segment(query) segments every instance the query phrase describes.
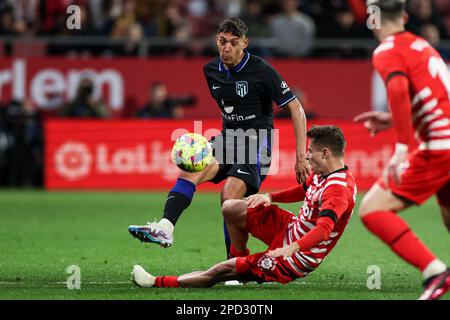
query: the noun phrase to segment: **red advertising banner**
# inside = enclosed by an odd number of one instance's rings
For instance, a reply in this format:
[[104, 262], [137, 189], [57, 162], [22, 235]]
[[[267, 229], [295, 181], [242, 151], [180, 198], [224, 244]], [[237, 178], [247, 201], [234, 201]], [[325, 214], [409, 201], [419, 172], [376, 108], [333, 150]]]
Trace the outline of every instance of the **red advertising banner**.
[[[215, 118], [220, 117], [220, 111], [211, 97], [203, 73], [203, 67], [210, 59], [171, 59], [167, 58], [155, 59], [125, 58], [103, 59], [93, 58], [81, 59], [53, 58], [4, 58], [0, 60], [0, 103], [8, 103], [12, 97], [20, 100], [29, 99], [38, 109], [54, 112], [58, 110], [66, 103], [75, 97], [79, 81], [85, 77], [92, 78], [95, 87], [94, 96], [101, 99], [108, 107], [114, 118], [131, 117], [148, 100], [150, 84], [157, 81], [167, 84], [169, 94], [174, 96], [193, 95], [197, 98], [195, 106], [185, 108], [185, 118], [194, 119]], [[372, 68], [370, 61], [332, 60], [275, 60], [268, 60], [284, 78], [293, 91], [301, 91], [307, 99], [308, 103], [318, 118], [328, 118], [351, 119], [355, 114], [370, 109], [371, 99]]]
[[[219, 133], [221, 121], [172, 121], [119, 120], [101, 121], [48, 120], [45, 129], [45, 185], [48, 190], [169, 190], [178, 176], [179, 170], [170, 160], [170, 154], [173, 143], [177, 137], [186, 132], [194, 132], [202, 134], [208, 138]], [[344, 132], [347, 142], [345, 161], [355, 176], [359, 190], [367, 190], [380, 175], [393, 150], [394, 135], [392, 130], [383, 133], [372, 139], [362, 126], [351, 122], [334, 121], [330, 124], [339, 125]], [[292, 126], [289, 120], [279, 120], [274, 124], [278, 132], [274, 142], [271, 171], [263, 185], [262, 190], [277, 190], [296, 184], [294, 171], [295, 155], [295, 139]], [[199, 190], [219, 190], [221, 186], [208, 183], [199, 186]], [[308, 125], [329, 123], [308, 121]]]

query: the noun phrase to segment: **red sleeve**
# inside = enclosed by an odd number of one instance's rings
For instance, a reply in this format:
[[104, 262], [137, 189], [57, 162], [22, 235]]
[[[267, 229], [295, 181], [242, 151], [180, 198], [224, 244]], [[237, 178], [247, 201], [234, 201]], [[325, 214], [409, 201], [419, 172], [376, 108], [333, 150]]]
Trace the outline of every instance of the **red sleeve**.
[[340, 185], [332, 185], [327, 187], [322, 195], [322, 204], [317, 221], [316, 226], [307, 233], [307, 234], [297, 241], [301, 251], [306, 251], [316, 246], [322, 242], [328, 240], [330, 232], [331, 232], [341, 216], [349, 209], [349, 206], [353, 206], [354, 204], [350, 197], [348, 188]]
[[271, 200], [274, 202], [286, 203], [299, 202], [304, 200], [306, 192], [309, 186], [312, 182], [315, 174], [311, 174], [303, 184], [304, 185], [300, 185], [284, 190], [278, 192], [270, 193]]
[[270, 193], [270, 195], [272, 202], [288, 203], [297, 202], [304, 200], [306, 192], [304, 186], [305, 185], [299, 185], [294, 187], [277, 192], [274, 193]]
[[385, 83], [388, 83], [390, 79], [398, 75], [402, 75], [408, 77], [408, 69], [406, 65], [402, 56], [395, 50], [393, 46], [393, 42], [384, 42], [376, 49], [373, 58], [373, 65], [376, 70], [380, 75]]
[[336, 223], [344, 213], [348, 210], [351, 205], [353, 210], [354, 204], [352, 198], [349, 194], [349, 189], [341, 185], [334, 185], [330, 185], [330, 186], [326, 188], [322, 195], [322, 205], [320, 209], [319, 217], [328, 217], [332, 219]]
[[295, 242], [299, 245], [300, 251], [307, 251], [316, 246], [320, 243], [324, 241], [328, 240], [330, 232], [331, 232], [335, 224], [331, 218], [327, 217], [320, 217], [317, 221], [316, 226], [312, 229], [304, 236], [300, 239]]
[[410, 131], [412, 126], [411, 105], [409, 90], [409, 82], [407, 78], [399, 76], [391, 79], [387, 84], [387, 92], [389, 105], [393, 118], [393, 122], [397, 137], [397, 142], [404, 144], [409, 145]]
[[[411, 109], [411, 100], [409, 92], [409, 85], [408, 70], [401, 56], [393, 48], [374, 55], [373, 60], [374, 66], [385, 82], [388, 98], [389, 107], [393, 116], [393, 121], [397, 137], [397, 142], [408, 145], [410, 138], [410, 131], [412, 126]], [[381, 44], [378, 50], [383, 49], [383, 46], [388, 47], [393, 44], [389, 42]]]

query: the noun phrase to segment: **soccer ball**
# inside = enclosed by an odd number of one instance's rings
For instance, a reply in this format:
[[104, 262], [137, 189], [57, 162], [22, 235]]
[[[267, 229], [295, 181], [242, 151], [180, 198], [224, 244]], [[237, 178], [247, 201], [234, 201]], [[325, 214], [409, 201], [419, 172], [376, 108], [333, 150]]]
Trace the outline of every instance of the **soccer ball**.
[[188, 133], [179, 137], [173, 145], [171, 156], [172, 162], [181, 169], [187, 172], [198, 172], [204, 169], [210, 162], [212, 158], [212, 149], [211, 145], [204, 136], [194, 133]]

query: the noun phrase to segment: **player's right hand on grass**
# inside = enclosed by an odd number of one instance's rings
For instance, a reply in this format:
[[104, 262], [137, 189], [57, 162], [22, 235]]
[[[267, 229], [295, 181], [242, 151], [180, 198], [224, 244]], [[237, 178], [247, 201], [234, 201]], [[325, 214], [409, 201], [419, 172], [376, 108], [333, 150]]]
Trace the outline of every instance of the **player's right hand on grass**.
[[269, 194], [253, 194], [255, 195], [250, 195], [250, 196], [246, 198], [248, 208], [254, 208], [262, 204], [266, 207], [270, 206], [271, 204], [271, 198]]
[[364, 112], [354, 117], [353, 120], [356, 122], [363, 122], [364, 126], [369, 132], [371, 136], [374, 136], [381, 131], [391, 128], [393, 124], [392, 121], [392, 114], [388, 112], [374, 111], [367, 111], [369, 112]]
[[306, 158], [299, 159], [297, 158], [295, 166], [296, 178], [296, 179], [299, 184], [303, 184], [307, 179], [310, 174], [310, 168], [309, 163]]

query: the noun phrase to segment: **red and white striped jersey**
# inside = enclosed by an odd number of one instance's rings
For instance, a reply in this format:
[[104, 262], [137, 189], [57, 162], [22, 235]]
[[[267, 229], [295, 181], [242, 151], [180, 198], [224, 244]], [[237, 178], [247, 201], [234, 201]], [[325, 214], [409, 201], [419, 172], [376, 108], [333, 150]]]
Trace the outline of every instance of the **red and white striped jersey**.
[[329, 239], [323, 242], [307, 251], [301, 251], [296, 253], [289, 258], [283, 261], [287, 267], [296, 273], [300, 276], [305, 276], [319, 265], [336, 244], [346, 227], [352, 214], [355, 205], [357, 189], [354, 177], [345, 167], [326, 176], [316, 175], [311, 175], [306, 182], [306, 191], [304, 203], [297, 216], [293, 216], [292, 220], [288, 225], [283, 242], [284, 247], [299, 239], [316, 226], [317, 219], [319, 218], [319, 213], [324, 210], [331, 210], [336, 214], [337, 220], [332, 231], [330, 232]]
[[[450, 76], [447, 66], [437, 51], [424, 39], [409, 32], [402, 32], [388, 37], [378, 46], [373, 55], [373, 65], [386, 83], [393, 75], [400, 74], [406, 76], [409, 81], [412, 110], [412, 122], [419, 145], [419, 150], [450, 150]], [[397, 106], [389, 106], [393, 109]]]

